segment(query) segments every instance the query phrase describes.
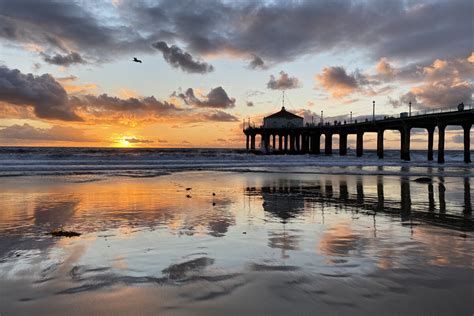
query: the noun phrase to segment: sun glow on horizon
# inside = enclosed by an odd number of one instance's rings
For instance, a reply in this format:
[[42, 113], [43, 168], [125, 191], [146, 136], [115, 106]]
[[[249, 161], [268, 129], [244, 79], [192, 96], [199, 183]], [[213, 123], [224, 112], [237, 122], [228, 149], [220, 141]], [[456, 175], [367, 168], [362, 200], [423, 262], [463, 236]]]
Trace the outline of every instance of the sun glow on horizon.
[[132, 144], [127, 140], [132, 138], [134, 137], [127, 136], [123, 136], [117, 140], [116, 141], [113, 147], [127, 148], [132, 147], [133, 147], [133, 144]]

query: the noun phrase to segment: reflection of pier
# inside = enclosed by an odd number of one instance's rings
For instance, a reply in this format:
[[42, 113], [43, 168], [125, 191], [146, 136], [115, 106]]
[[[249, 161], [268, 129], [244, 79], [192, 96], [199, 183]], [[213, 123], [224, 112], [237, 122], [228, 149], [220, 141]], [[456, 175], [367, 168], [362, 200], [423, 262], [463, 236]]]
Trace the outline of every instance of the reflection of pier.
[[389, 130], [395, 130], [400, 132], [401, 145], [400, 143], [401, 160], [410, 160], [410, 135], [411, 129], [416, 128], [426, 129], [428, 133], [428, 160], [433, 160], [433, 144], [435, 127], [438, 129], [438, 154], [437, 159], [439, 163], [444, 163], [445, 135], [446, 127], [450, 125], [462, 126], [464, 133], [464, 162], [470, 162], [470, 133], [471, 127], [474, 122], [474, 109], [448, 112], [395, 118], [387, 118], [380, 120], [367, 120], [363, 122], [327, 124], [311, 125], [304, 127], [294, 127], [276, 128], [247, 126], [244, 130], [246, 137], [246, 146], [248, 150], [255, 150], [256, 136], [260, 135], [263, 143], [267, 147], [271, 146], [276, 153], [303, 153], [320, 154], [320, 139], [323, 134], [325, 139], [324, 153], [328, 155], [332, 154], [332, 139], [334, 135], [339, 135], [339, 153], [342, 157], [347, 154], [347, 139], [350, 134], [356, 134], [356, 150], [357, 156], [363, 156], [364, 133], [377, 133], [377, 156], [382, 159], [384, 155], [384, 131]]
[[[263, 207], [266, 212], [286, 222], [301, 215], [305, 207], [317, 207], [334, 206], [341, 209], [354, 209], [360, 212], [368, 211], [376, 213], [381, 212], [395, 216], [400, 217], [402, 221], [411, 220], [417, 220], [434, 225], [469, 231], [474, 231], [474, 224], [471, 217], [472, 212], [470, 180], [464, 177], [464, 196], [463, 211], [458, 214], [447, 211], [445, 193], [446, 189], [443, 181], [424, 183], [414, 183], [418, 186], [427, 186], [427, 204], [412, 203], [411, 187], [414, 181], [404, 178], [400, 179], [399, 199], [389, 198], [384, 194], [383, 176], [377, 176], [376, 192], [367, 193], [361, 177], [357, 178], [354, 188], [349, 188], [347, 182], [343, 180], [339, 181], [338, 187], [334, 187], [331, 181], [327, 181], [313, 185], [305, 185], [293, 183], [283, 184], [277, 183], [261, 188], [247, 188], [246, 195], [260, 195], [263, 199]], [[356, 194], [350, 194], [351, 189], [355, 189]], [[437, 191], [437, 201], [435, 197], [435, 187]]]

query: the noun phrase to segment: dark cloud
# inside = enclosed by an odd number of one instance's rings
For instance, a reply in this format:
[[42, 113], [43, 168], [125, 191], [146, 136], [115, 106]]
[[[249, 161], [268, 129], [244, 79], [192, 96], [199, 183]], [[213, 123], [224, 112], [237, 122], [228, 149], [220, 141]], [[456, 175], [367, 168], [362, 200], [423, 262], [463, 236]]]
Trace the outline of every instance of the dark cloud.
[[28, 106], [33, 108], [36, 116], [40, 118], [49, 119], [53, 119], [69, 121], [81, 121], [81, 119], [70, 106], [68, 102], [68, 95], [64, 89], [51, 75], [47, 74], [36, 76], [32, 74], [24, 74], [16, 69], [10, 69], [0, 65], [0, 101], [20, 106]]
[[333, 0], [311, 1], [210, 1], [188, 0], [185, 4], [172, 0], [153, 2], [143, 0], [125, 2], [115, 7], [108, 5], [104, 2], [69, 2], [49, 0], [0, 0], [0, 38], [20, 44], [34, 43], [57, 53], [67, 53], [72, 50], [102, 59], [108, 59], [133, 52], [151, 52], [150, 43], [158, 40], [175, 41], [183, 43], [188, 51], [202, 55], [231, 54], [247, 59], [252, 53], [265, 61], [278, 62], [293, 60], [303, 55], [331, 52], [345, 53], [348, 49], [360, 49], [376, 61], [383, 57], [410, 60], [421, 60], [460, 57], [472, 52], [472, 0], [352, 1]]
[[121, 98], [105, 94], [97, 95], [99, 96], [87, 94], [88, 95], [78, 95], [70, 96], [69, 101], [76, 111], [85, 121], [98, 123], [113, 124], [117, 124], [134, 127], [138, 124], [151, 123], [159, 121], [176, 120], [184, 120], [193, 115], [193, 111], [184, 111], [173, 104], [166, 101], [157, 100], [154, 96], [134, 98]]
[[18, 125], [16, 124], [0, 129], [0, 139], [19, 141], [52, 141], [75, 142], [97, 142], [97, 140], [85, 135], [82, 130], [76, 128], [59, 126], [55, 125], [50, 128], [40, 128], [34, 127], [28, 124]]
[[132, 144], [149, 144], [154, 142], [155, 141], [144, 139], [139, 139], [134, 137], [132, 138], [125, 138], [124, 140], [129, 143]]
[[46, 52], [51, 52], [56, 55], [50, 57], [51, 62], [78, 61], [77, 56], [68, 56], [72, 50], [81, 54], [85, 52], [100, 60], [108, 60], [113, 57], [134, 51], [151, 51], [149, 45], [150, 41], [146, 39], [124, 18], [119, 18], [122, 23], [109, 23], [111, 19], [104, 18], [103, 13], [106, 12], [99, 2], [89, 6], [81, 5], [81, 3], [71, 1], [69, 2], [50, 0], [37, 1], [33, 0], [20, 0], [14, 1], [0, 0], [0, 37], [13, 43], [24, 44], [35, 44]]
[[281, 71], [278, 78], [274, 78], [276, 77], [272, 75], [271, 74], [269, 82], [267, 84], [267, 88], [275, 90], [287, 90], [296, 88], [300, 87], [300, 85], [299, 80], [295, 77], [291, 77], [286, 73], [283, 71]]
[[194, 59], [192, 55], [188, 53], [183, 51], [178, 47], [174, 45], [168, 46], [165, 42], [161, 41], [153, 44], [152, 46], [158, 50], [162, 52], [164, 59], [171, 65], [175, 68], [179, 68], [186, 72], [191, 73], [198, 73], [202, 74], [214, 71], [214, 67], [207, 63], [199, 61]]
[[206, 97], [202, 100], [195, 96], [194, 90], [192, 88], [188, 88], [184, 93], [177, 93], [175, 92], [171, 95], [181, 98], [186, 104], [191, 105], [196, 107], [209, 108], [234, 108], [236, 100], [234, 98], [230, 98], [226, 92], [222, 87], [218, 87], [211, 90], [206, 96]]
[[134, 126], [139, 122], [155, 122], [165, 119], [173, 119], [187, 122], [197, 119], [203, 121], [207, 120], [229, 122], [238, 121], [237, 117], [221, 111], [206, 112], [205, 108], [231, 108], [235, 106], [235, 99], [229, 97], [222, 87], [214, 88], [202, 99], [196, 97], [192, 89], [188, 89], [185, 94], [174, 95], [181, 98], [194, 108], [181, 108], [170, 102], [157, 100], [154, 96], [142, 97], [121, 98], [104, 94], [99, 95], [83, 94], [68, 95], [59, 82], [66, 83], [77, 80], [76, 76], [69, 76], [55, 79], [49, 74], [38, 76], [30, 74], [23, 74], [18, 70], [12, 70], [0, 65], [0, 116], [5, 118], [12, 117], [30, 117], [33, 112], [36, 117], [51, 120], [101, 122]]
[[246, 104], [248, 107], [253, 107], [254, 105], [255, 104], [251, 101], [247, 101]]
[[268, 68], [263, 59], [260, 57], [254, 54], [252, 54], [252, 58], [249, 63], [249, 68], [254, 69], [266, 69]]
[[217, 111], [211, 113], [205, 114], [204, 113], [204, 118], [207, 120], [211, 121], [226, 122], [238, 122], [239, 120], [237, 117], [231, 114], [221, 111], [217, 110]]
[[87, 62], [82, 58], [80, 54], [76, 52], [71, 52], [71, 53], [63, 55], [57, 54], [53, 56], [48, 55], [44, 53], [41, 54], [45, 62], [56, 65], [67, 67], [73, 64], [83, 64]]
[[[237, 2], [221, 1], [189, 1], [184, 5], [169, 0], [154, 4], [143, 1], [135, 1], [123, 7], [123, 12], [134, 14], [134, 18], [143, 30], [178, 40], [186, 44], [188, 49], [199, 54], [215, 54], [232, 52], [236, 55], [247, 56], [254, 54], [265, 60], [276, 62], [292, 60], [302, 55], [326, 52], [344, 52], [349, 48], [362, 49], [370, 56], [377, 60], [382, 57], [428, 59], [438, 57], [458, 57], [470, 52], [472, 48], [472, 4], [470, 0], [398, 1], [344, 1], [338, 0], [308, 1], [241, 1]], [[436, 20], [436, 28], [431, 24]]]

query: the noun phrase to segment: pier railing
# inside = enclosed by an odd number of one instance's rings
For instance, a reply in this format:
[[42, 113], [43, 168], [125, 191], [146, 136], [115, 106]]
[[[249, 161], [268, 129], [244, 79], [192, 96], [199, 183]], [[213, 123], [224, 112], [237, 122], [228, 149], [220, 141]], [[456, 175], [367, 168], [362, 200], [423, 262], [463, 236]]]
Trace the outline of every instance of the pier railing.
[[[349, 115], [345, 116], [337, 116], [337, 120], [330, 118], [317, 122], [305, 122], [305, 127], [328, 126], [356, 124], [378, 121], [376, 122], [396, 119], [418, 117], [440, 114], [445, 114], [455, 112], [474, 110], [474, 103], [464, 104], [462, 110], [457, 106], [445, 107], [437, 109], [423, 110], [408, 112], [402, 112], [398, 114], [378, 114], [374, 116], [372, 115], [358, 115], [351, 120]], [[263, 128], [263, 124], [250, 121], [243, 121], [243, 130], [259, 128]]]

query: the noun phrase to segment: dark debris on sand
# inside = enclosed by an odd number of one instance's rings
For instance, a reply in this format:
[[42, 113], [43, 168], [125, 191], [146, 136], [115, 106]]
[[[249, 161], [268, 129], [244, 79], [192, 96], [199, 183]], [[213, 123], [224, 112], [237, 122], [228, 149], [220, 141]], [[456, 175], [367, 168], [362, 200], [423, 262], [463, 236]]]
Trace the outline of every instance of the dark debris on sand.
[[418, 178], [414, 180], [415, 182], [424, 183], [431, 183], [432, 181], [432, 179], [428, 177], [421, 177], [419, 178]]
[[58, 230], [54, 230], [50, 232], [51, 235], [55, 237], [77, 237], [81, 235], [80, 233], [72, 231]]

